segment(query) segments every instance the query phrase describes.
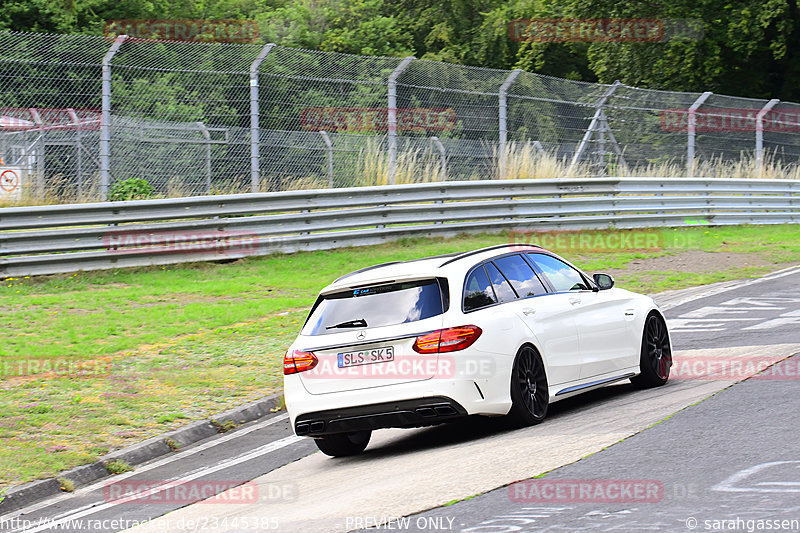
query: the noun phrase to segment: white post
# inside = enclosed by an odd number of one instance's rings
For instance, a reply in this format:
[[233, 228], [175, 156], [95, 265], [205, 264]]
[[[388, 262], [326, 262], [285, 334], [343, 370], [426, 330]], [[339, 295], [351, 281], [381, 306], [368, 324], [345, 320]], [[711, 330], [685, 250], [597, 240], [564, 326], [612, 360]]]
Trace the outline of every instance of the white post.
[[196, 124], [200, 130], [205, 140], [205, 173], [206, 193], [210, 195], [212, 191], [211, 182], [211, 140], [210, 133], [205, 125], [202, 121], [198, 121]]
[[110, 155], [111, 85], [111, 60], [127, 38], [127, 35], [120, 35], [116, 39], [105, 55], [102, 61], [101, 128], [99, 144], [100, 172], [100, 186], [102, 199], [106, 200], [108, 197], [110, 181]]
[[442, 181], [447, 181], [447, 160], [446, 151], [443, 145], [440, 140], [437, 136], [432, 136], [431, 140], [437, 148], [440, 154], [440, 165], [442, 176]]
[[397, 141], [396, 137], [397, 121], [397, 112], [396, 91], [397, 79], [408, 67], [415, 58], [411, 55], [402, 60], [390, 75], [387, 81], [388, 97], [387, 127], [389, 150], [388, 173], [389, 173], [388, 180], [389, 184], [395, 184], [396, 176]]
[[688, 121], [687, 128], [688, 132], [687, 153], [687, 177], [691, 178], [694, 177], [695, 167], [695, 132], [696, 130], [695, 115], [696, 110], [714, 93], [711, 92], [705, 92], [697, 98], [688, 111]]
[[330, 189], [334, 187], [333, 155], [333, 151], [332, 142], [329, 136], [326, 131], [320, 130], [319, 132], [327, 148], [327, 156], [328, 178], [328, 185]]
[[761, 178], [763, 173], [763, 118], [774, 106], [781, 101], [778, 99], [772, 99], [759, 111], [756, 117], [756, 162], [758, 177]]
[[259, 147], [259, 137], [260, 133], [259, 126], [259, 84], [258, 71], [261, 64], [276, 44], [270, 43], [264, 46], [250, 67], [250, 124], [251, 162], [251, 192], [258, 193], [260, 186]]
[[506, 179], [507, 175], [507, 92], [509, 87], [516, 79], [522, 71], [522, 69], [515, 69], [510, 73], [501, 86], [498, 93], [499, 106], [498, 110], [499, 126], [499, 159], [498, 163], [500, 179]]
[[68, 111], [71, 123], [75, 125], [76, 131], [75, 151], [76, 167], [76, 177], [77, 181], [76, 185], [77, 191], [77, 197], [79, 201], [82, 200], [83, 194], [83, 180], [82, 175], [83, 171], [82, 166], [82, 124], [80, 124], [80, 120], [75, 112], [74, 108], [69, 108]]
[[36, 175], [36, 194], [39, 199], [44, 199], [45, 189], [44, 177], [45, 175], [45, 152], [46, 148], [45, 139], [45, 130], [44, 123], [37, 109], [35, 108], [29, 108], [34, 123], [38, 125], [38, 135], [32, 146], [36, 146], [35, 155], [36, 166], [37, 170]]

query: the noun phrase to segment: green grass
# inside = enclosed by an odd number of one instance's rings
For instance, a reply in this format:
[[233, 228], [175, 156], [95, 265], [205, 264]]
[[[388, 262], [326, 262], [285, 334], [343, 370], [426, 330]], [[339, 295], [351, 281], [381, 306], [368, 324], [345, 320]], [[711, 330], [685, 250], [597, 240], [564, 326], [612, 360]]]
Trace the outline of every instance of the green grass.
[[[380, 246], [251, 258], [228, 264], [206, 263], [4, 280], [0, 288], [0, 403], [5, 408], [0, 423], [0, 488], [55, 474], [59, 471], [94, 460], [111, 451], [281, 389], [282, 354], [294, 338], [317, 291], [340, 275], [374, 263], [415, 258], [509, 242], [508, 234], [462, 236], [450, 239], [410, 239]], [[659, 233], [665, 245], [663, 250], [590, 252], [553, 248], [589, 271], [616, 269], [617, 285], [646, 293], [756, 275], [800, 260], [800, 226], [714, 228], [698, 226]], [[747, 269], [734, 264], [708, 273], [625, 270], [629, 262], [679, 253], [687, 249], [751, 254], [765, 264]]]

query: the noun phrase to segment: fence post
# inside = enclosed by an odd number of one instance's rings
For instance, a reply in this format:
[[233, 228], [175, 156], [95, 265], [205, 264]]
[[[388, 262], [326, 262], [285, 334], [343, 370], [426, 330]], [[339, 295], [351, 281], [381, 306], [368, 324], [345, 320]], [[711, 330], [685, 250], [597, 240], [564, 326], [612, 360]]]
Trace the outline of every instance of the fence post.
[[505, 179], [507, 172], [507, 145], [507, 91], [510, 86], [516, 79], [522, 71], [522, 69], [514, 69], [508, 76], [500, 87], [498, 94], [498, 100], [499, 106], [498, 110], [499, 124], [499, 171], [500, 179]]
[[600, 99], [595, 103], [596, 110], [586, 131], [574, 155], [568, 170], [570, 175], [578, 163], [584, 152], [589, 141], [598, 125], [603, 123], [601, 120], [604, 116], [604, 108], [607, 101], [622, 83], [617, 79], [606, 91]]
[[432, 136], [431, 140], [437, 148], [440, 154], [440, 166], [442, 174], [442, 181], [447, 181], [447, 160], [446, 151], [443, 145], [440, 140], [437, 136]]
[[198, 121], [196, 124], [200, 130], [205, 140], [205, 173], [206, 193], [210, 195], [212, 191], [211, 182], [211, 141], [210, 132], [202, 121]]
[[397, 116], [396, 87], [397, 79], [408, 67], [415, 57], [409, 56], [402, 60], [389, 76], [387, 81], [388, 97], [387, 127], [389, 150], [388, 173], [388, 180], [389, 184], [395, 184], [396, 175], [397, 142], [396, 138]]
[[690, 107], [688, 113], [688, 121], [687, 128], [688, 132], [687, 155], [687, 177], [692, 178], [694, 177], [695, 169], [695, 133], [696, 129], [695, 114], [696, 110], [714, 93], [711, 92], [705, 92], [701, 95], [700, 95]]
[[333, 149], [331, 140], [329, 136], [326, 131], [320, 130], [319, 132], [327, 148], [327, 156], [328, 178], [328, 183], [330, 189], [334, 187], [333, 155]]
[[105, 55], [102, 61], [101, 129], [99, 142], [100, 158], [100, 184], [101, 196], [103, 200], [107, 200], [109, 191], [110, 177], [110, 142], [111, 98], [111, 67], [110, 63], [116, 53], [127, 38], [127, 35], [120, 35], [115, 40]]
[[250, 133], [251, 155], [251, 191], [255, 193], [259, 192], [260, 171], [259, 162], [259, 143], [260, 139], [259, 120], [259, 84], [258, 71], [261, 64], [275, 45], [274, 43], [268, 43], [263, 47], [258, 55], [251, 65], [249, 72], [250, 94]]
[[756, 165], [759, 179], [762, 177], [763, 169], [763, 118], [774, 106], [781, 101], [778, 99], [772, 99], [759, 111], [756, 117]]

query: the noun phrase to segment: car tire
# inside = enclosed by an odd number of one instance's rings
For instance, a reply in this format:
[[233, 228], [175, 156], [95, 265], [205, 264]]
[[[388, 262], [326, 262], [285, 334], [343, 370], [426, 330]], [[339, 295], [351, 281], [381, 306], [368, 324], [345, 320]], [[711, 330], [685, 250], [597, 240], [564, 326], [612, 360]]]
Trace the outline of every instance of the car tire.
[[668, 331], [666, 325], [661, 317], [655, 314], [650, 314], [646, 320], [643, 333], [640, 360], [640, 374], [630, 379], [634, 385], [640, 388], [650, 388], [664, 385], [668, 381], [672, 362], [672, 358]]
[[545, 368], [540, 354], [531, 346], [525, 345], [519, 351], [515, 359], [512, 371], [511, 386], [511, 395], [512, 405], [509, 415], [512, 421], [517, 425], [528, 426], [541, 423], [546, 416], [549, 404], [549, 390]]
[[359, 431], [361, 432], [333, 434], [314, 439], [317, 446], [323, 453], [332, 457], [342, 457], [356, 455], [362, 452], [367, 446], [371, 437], [371, 431]]

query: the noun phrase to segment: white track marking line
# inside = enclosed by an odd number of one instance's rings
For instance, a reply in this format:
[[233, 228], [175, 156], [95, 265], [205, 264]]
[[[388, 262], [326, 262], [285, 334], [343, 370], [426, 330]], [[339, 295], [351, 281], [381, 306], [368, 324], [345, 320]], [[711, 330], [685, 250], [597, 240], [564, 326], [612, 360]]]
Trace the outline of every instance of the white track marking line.
[[[288, 413], [284, 413], [248, 427], [218, 438], [209, 442], [175, 454], [133, 470], [113, 477], [114, 481], [119, 481], [154, 469], [178, 460], [182, 459], [258, 430], [282, 421], [288, 418]], [[79, 489], [73, 493], [60, 495], [2, 516], [6, 518], [14, 518], [25, 514], [29, 514], [63, 500], [88, 493], [103, 487], [109, 480], [105, 479]], [[96, 504], [90, 504], [77, 510], [92, 507]]]
[[[291, 435], [257, 448], [241, 456], [221, 462], [213, 467], [205, 469], [180, 479], [178, 484], [182, 484], [233, 466], [280, 449], [300, 441], [305, 438]], [[96, 506], [92, 508], [70, 514], [41, 526], [26, 531], [26, 533], [35, 533], [54, 528], [60, 525], [95, 513], [130, 501], [129, 497]], [[160, 492], [164, 489], [176, 486], [175, 482], [168, 482], [142, 493], [147, 496]]]
[[758, 283], [769, 281], [793, 274], [800, 273], [800, 266], [795, 266], [780, 270], [766, 275], [760, 278], [744, 280], [737, 284], [730, 286], [721, 287], [704, 292], [673, 302], [658, 306], [664, 311], [701, 299], [717, 295], [729, 291], [738, 289]]

